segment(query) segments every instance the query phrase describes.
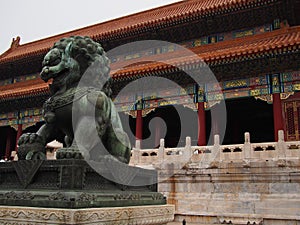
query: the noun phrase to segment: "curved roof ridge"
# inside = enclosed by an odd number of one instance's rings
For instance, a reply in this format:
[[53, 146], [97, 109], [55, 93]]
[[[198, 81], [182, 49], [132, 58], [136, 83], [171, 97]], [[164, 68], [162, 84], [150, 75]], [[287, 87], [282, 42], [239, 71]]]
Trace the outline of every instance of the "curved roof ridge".
[[89, 36], [92, 38], [98, 38], [107, 36], [130, 30], [131, 29], [143, 28], [151, 25], [160, 23], [172, 19], [189, 16], [195, 13], [207, 13], [220, 8], [226, 8], [233, 7], [237, 5], [248, 4], [262, 0], [189, 0], [187, 1], [181, 1], [136, 13], [88, 26], [84, 27], [45, 38], [19, 45], [18, 47], [10, 51], [10, 49], [1, 55], [0, 56], [0, 63], [4, 63], [8, 61], [35, 54], [47, 51], [55, 42], [64, 37], [74, 35]]

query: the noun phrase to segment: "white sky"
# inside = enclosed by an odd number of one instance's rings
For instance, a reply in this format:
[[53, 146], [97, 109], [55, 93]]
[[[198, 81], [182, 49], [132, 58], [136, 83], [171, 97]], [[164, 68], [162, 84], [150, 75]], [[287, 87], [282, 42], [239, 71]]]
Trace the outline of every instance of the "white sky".
[[88, 0], [84, 1], [68, 0], [53, 0], [49, 1], [37, 0], [0, 0], [0, 54], [7, 50], [10, 46], [13, 37], [21, 36], [21, 44], [26, 43], [72, 30], [106, 21], [112, 19], [138, 12], [179, 1], [180, 0], [132, 0], [128, 1], [122, 0]]

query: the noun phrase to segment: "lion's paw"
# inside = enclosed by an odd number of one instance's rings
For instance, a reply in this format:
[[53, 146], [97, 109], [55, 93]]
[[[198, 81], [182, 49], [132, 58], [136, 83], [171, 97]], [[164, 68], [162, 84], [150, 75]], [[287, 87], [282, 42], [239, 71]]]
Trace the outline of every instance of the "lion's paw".
[[56, 159], [83, 159], [81, 152], [77, 149], [67, 148], [61, 148], [56, 151]]
[[24, 144], [31, 144], [36, 143], [45, 144], [42, 137], [35, 133], [26, 133], [24, 134], [20, 137], [18, 141], [18, 145], [20, 146]]
[[19, 146], [18, 151], [18, 158], [19, 160], [23, 160], [28, 159], [26, 160], [35, 159], [42, 159], [46, 158], [42, 155], [45, 155], [46, 152], [45, 147], [45, 143], [42, 137], [38, 135], [35, 133], [25, 133], [19, 138], [18, 143]]

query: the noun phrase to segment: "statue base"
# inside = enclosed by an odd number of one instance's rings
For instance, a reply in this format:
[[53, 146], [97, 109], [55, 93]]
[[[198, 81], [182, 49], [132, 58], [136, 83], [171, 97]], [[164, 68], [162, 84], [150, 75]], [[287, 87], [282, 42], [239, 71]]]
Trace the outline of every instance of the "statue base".
[[[98, 165], [101, 169], [101, 175], [96, 172], [83, 160], [79, 159], [65, 159], [63, 160], [23, 160], [11, 162], [0, 163], [0, 205], [5, 206], [43, 207], [52, 208], [60, 208], [73, 209], [88, 208], [138, 206], [153, 205], [166, 205], [166, 199], [162, 194], [157, 192], [157, 172], [153, 170], [146, 170], [141, 168], [128, 166], [121, 166], [119, 162], [104, 162]], [[138, 183], [145, 184], [140, 186], [134, 185]]]
[[59, 225], [79, 225], [77, 224], [86, 225], [94, 224], [117, 225], [142, 224], [145, 225], [165, 225], [169, 222], [173, 221], [174, 217], [174, 212], [175, 210], [173, 205], [153, 205], [149, 206], [122, 207], [106, 208], [97, 208], [75, 209], [51, 208], [20, 207], [14, 206], [0, 206], [0, 224], [7, 224], [21, 225], [25, 224], [38, 225], [42, 224], [47, 225], [61, 224]]
[[[166, 200], [164, 196], [157, 192], [157, 172], [153, 170], [146, 170], [141, 168], [119, 165], [119, 162], [109, 161], [105, 161], [97, 165], [101, 170], [101, 175], [96, 172], [83, 160], [78, 159], [66, 159], [62, 160], [23, 160], [12, 162], [0, 163], [0, 224], [11, 224], [18, 225], [29, 224], [33, 225], [48, 224], [75, 225], [94, 224], [117, 225], [142, 224], [157, 225], [166, 224], [174, 220], [174, 206], [166, 204]], [[145, 185], [136, 186], [138, 182]], [[118, 181], [122, 181], [121, 185]]]

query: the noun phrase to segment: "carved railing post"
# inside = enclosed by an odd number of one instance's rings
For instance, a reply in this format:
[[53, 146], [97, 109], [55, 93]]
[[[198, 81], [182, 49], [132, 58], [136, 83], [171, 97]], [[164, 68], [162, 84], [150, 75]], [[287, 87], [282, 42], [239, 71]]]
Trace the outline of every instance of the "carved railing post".
[[141, 150], [141, 140], [136, 140], [135, 144], [135, 148]]
[[250, 138], [250, 134], [249, 132], [245, 132], [244, 135], [244, 143], [243, 156], [244, 160], [248, 160], [248, 159], [252, 158], [252, 152]]
[[141, 148], [140, 150], [141, 143], [140, 145], [140, 140], [136, 140], [135, 144], [135, 148], [133, 148], [132, 153], [133, 163], [134, 165], [138, 165], [140, 162], [140, 152]]
[[218, 135], [214, 135], [214, 143], [213, 148], [210, 159], [209, 159], [211, 162], [218, 163], [221, 161], [221, 154], [220, 149], [221, 151], [220, 144], [220, 136]]
[[158, 150], [158, 163], [163, 163], [165, 156], [165, 141], [164, 139], [160, 139], [160, 146]]
[[191, 137], [187, 136], [186, 138], [186, 142], [183, 154], [183, 160], [186, 162], [190, 161], [192, 155], [191, 146]]
[[283, 130], [279, 130], [278, 133], [277, 152], [276, 150], [277, 156], [277, 158], [280, 159], [286, 159], [286, 150], [287, 148], [286, 143], [284, 139], [284, 132]]

